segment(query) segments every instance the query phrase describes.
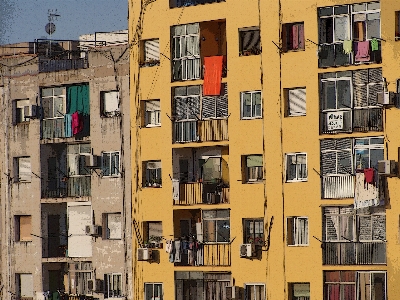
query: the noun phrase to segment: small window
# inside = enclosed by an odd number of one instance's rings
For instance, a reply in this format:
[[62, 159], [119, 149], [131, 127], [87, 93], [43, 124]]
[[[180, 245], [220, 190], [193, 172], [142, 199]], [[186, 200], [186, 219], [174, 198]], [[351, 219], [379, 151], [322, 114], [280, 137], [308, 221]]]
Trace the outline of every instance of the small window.
[[245, 244], [249, 243], [250, 244], [254, 244], [259, 246], [263, 246], [264, 244], [264, 221], [261, 217], [260, 219], [244, 219], [244, 230], [243, 228], [244, 235], [244, 239], [243, 243]]
[[395, 40], [400, 40], [400, 11], [396, 11], [395, 14]]
[[14, 113], [13, 111], [14, 117], [14, 122], [13, 122], [15, 125], [19, 123], [25, 122], [29, 122], [30, 118], [27, 116], [31, 116], [31, 108], [29, 99], [23, 99], [21, 100], [15, 100], [14, 103]]
[[207, 243], [230, 243], [230, 210], [202, 210], [203, 230], [203, 241]]
[[310, 300], [310, 283], [289, 283], [288, 287], [289, 289], [289, 300]]
[[263, 160], [262, 155], [248, 155], [242, 157], [243, 163], [242, 162], [243, 168], [243, 182], [246, 183], [262, 182], [263, 180]]
[[113, 298], [122, 297], [122, 274], [118, 273], [109, 273], [104, 275], [104, 298]]
[[33, 275], [28, 273], [23, 273], [25, 274], [16, 274], [16, 293], [17, 299], [33, 299], [34, 295], [33, 284]]
[[246, 282], [245, 287], [245, 294], [246, 292], [245, 299], [248, 300], [265, 300], [265, 285], [263, 284], [247, 284]]
[[239, 55], [242, 56], [257, 55], [261, 53], [260, 35], [260, 31], [258, 27], [248, 27], [250, 28], [245, 28], [239, 29], [239, 47], [240, 47], [239, 51]]
[[31, 168], [31, 162], [30, 157], [18, 157], [14, 159], [14, 167], [16, 171], [15, 174], [15, 182], [31, 182], [31, 173], [32, 175]]
[[107, 213], [103, 214], [103, 219], [102, 229], [103, 239], [117, 239], [117, 240], [122, 238], [121, 217], [121, 213]]
[[295, 88], [291, 89], [285, 89], [287, 107], [286, 114], [286, 116], [305, 116], [306, 114], [306, 89], [304, 88]]
[[117, 91], [102, 91], [101, 94], [101, 115], [105, 117], [109, 117], [118, 116], [120, 115], [120, 113], [119, 92]]
[[146, 187], [161, 187], [162, 185], [161, 163], [161, 162], [162, 161], [145, 161], [147, 162], [143, 162], [143, 186]]
[[160, 221], [153, 221], [149, 222], [144, 222], [143, 227], [144, 225], [144, 239], [145, 243], [149, 245], [153, 248], [158, 248], [160, 244], [161, 242], [162, 244], [162, 222]]
[[160, 283], [145, 283], [145, 300], [163, 300], [163, 285]]
[[287, 220], [287, 245], [292, 246], [308, 246], [308, 218], [306, 217], [288, 217]]
[[152, 40], [147, 40], [143, 41], [143, 47], [144, 51], [141, 66], [148, 66], [146, 67], [156, 66], [160, 64], [160, 56], [159, 43], [159, 39], [150, 39]]
[[307, 157], [306, 153], [293, 153], [289, 154], [286, 154], [286, 181], [288, 182], [301, 181], [307, 181]]
[[262, 116], [262, 102], [261, 91], [251, 91], [247, 92], [241, 92], [241, 119], [246, 119], [261, 118]]
[[120, 154], [119, 150], [114, 152], [103, 152], [102, 155], [102, 175], [106, 177], [115, 176], [119, 176], [120, 174]]
[[29, 215], [26, 215], [22, 216], [15, 216], [15, 239], [17, 242], [32, 241], [32, 234], [31, 236], [32, 231], [31, 216]]
[[282, 29], [282, 43], [283, 51], [290, 51], [303, 50], [305, 49], [304, 36], [304, 23], [302, 22], [300, 23], [283, 24]]
[[147, 127], [152, 127], [161, 126], [161, 115], [160, 104], [160, 100], [152, 100], [150, 101], [141, 101], [143, 102], [144, 112], [144, 126]]

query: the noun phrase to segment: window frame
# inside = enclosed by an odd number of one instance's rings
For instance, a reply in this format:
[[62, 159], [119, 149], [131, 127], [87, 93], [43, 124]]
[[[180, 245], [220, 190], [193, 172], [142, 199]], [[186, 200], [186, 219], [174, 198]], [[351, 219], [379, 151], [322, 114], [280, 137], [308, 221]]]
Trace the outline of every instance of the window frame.
[[[150, 160], [146, 161], [143, 161], [143, 168], [142, 173], [143, 171], [142, 187], [150, 188], [152, 187], [161, 188], [162, 186], [162, 167], [161, 160]], [[160, 168], [150, 169], [148, 169], [148, 163], [158, 163], [160, 164]], [[154, 176], [150, 176], [151, 174], [149, 173], [154, 172]], [[148, 171], [150, 170], [156, 170], [154, 171]], [[153, 181], [153, 183], [150, 182]]]
[[[102, 216], [103, 219], [101, 220], [103, 221], [102, 228], [102, 238], [106, 240], [122, 240], [123, 236], [122, 223], [122, 216], [121, 212], [112, 212], [108, 213], [104, 213]], [[109, 221], [108, 219], [109, 215], [119, 215], [120, 217], [120, 233], [119, 237], [110, 237], [111, 233], [111, 231], [109, 227]]]
[[[101, 157], [102, 157], [101, 161], [102, 173], [102, 177], [121, 177], [121, 151], [103, 151]], [[109, 174], [105, 173], [106, 167], [105, 160], [106, 160], [105, 156], [108, 155], [109, 157], [109, 164], [110, 168], [112, 168], [113, 156], [114, 158], [114, 171], [116, 168], [116, 172], [114, 173], [110, 169]], [[116, 166], [115, 165], [115, 157], [118, 157], [118, 167]]]
[[[244, 218], [242, 223], [243, 229], [243, 243], [245, 244], [249, 243], [253, 244], [253, 243], [257, 246], [264, 246], [265, 242], [264, 222], [264, 218]], [[256, 233], [256, 223], [259, 223], [261, 222], [261, 227], [260, 224], [257, 226], [262, 229], [262, 233]], [[249, 228], [251, 232], [251, 226], [252, 228], [253, 233], [249, 232], [250, 237], [247, 234], [247, 226], [245, 225], [250, 224]], [[256, 234], [261, 235], [261, 237], [256, 237]], [[249, 240], [252, 239], [252, 242]]]
[[[295, 182], [307, 182], [308, 180], [308, 157], [306, 152], [295, 152], [291, 153], [285, 153], [285, 169], [286, 179], [286, 183]], [[289, 169], [288, 161], [289, 157], [290, 156], [295, 156], [296, 161], [296, 178], [294, 179], [288, 179]], [[297, 156], [302, 156], [304, 155], [305, 157], [305, 171], [306, 177], [298, 177], [299, 171], [298, 167], [299, 165], [297, 162], [298, 161]]]
[[[243, 183], [249, 184], [262, 183], [264, 182], [264, 172], [263, 174], [264, 168], [263, 155], [261, 154], [249, 154], [247, 155], [243, 155], [242, 158], [242, 169]], [[262, 166], [258, 166], [248, 167], [247, 164], [247, 158], [251, 156], [256, 156], [261, 157], [262, 162]], [[256, 171], [253, 173], [257, 173], [257, 174], [256, 178], [250, 178], [250, 174], [253, 167]], [[260, 174], [259, 174], [261, 171], [261, 179], [258, 178]]]
[[[309, 217], [303, 216], [289, 216], [287, 217], [286, 218], [286, 242], [287, 246], [292, 247], [305, 247], [309, 246]], [[303, 233], [304, 234], [306, 238], [306, 242], [304, 243], [300, 242], [300, 237]], [[289, 236], [289, 231], [290, 229], [291, 233], [293, 239], [293, 243], [291, 244], [290, 245]], [[293, 227], [291, 228], [290, 228], [289, 223], [289, 219], [292, 219], [292, 223]], [[300, 220], [305, 220], [305, 221], [304, 225], [301, 225]]]
[[[305, 31], [304, 21], [289, 23], [282, 24], [282, 39], [284, 42], [283, 48], [284, 52], [292, 52], [305, 51], [305, 34], [304, 29]], [[292, 31], [294, 26], [298, 27], [298, 47], [297, 49], [293, 48], [293, 40], [292, 40], [290, 35]], [[300, 36], [300, 29], [302, 26], [302, 36]]]
[[[14, 218], [14, 224], [15, 238], [15, 242], [32, 242], [32, 215], [15, 215]], [[21, 236], [21, 218], [25, 218], [27, 222], [29, 219], [30, 235], [28, 236]]]
[[[369, 274], [369, 282], [370, 280], [369, 289], [369, 295], [370, 295], [369, 299], [368, 299], [367, 295], [365, 300], [375, 300], [372, 297], [373, 294], [372, 291], [374, 289], [375, 285], [372, 284], [373, 279], [372, 281], [373, 274], [384, 274], [385, 279], [384, 280], [384, 289], [385, 293], [383, 299], [386, 300], [387, 298], [387, 271], [373, 270], [375, 271], [356, 271], [356, 276], [355, 274], [356, 280], [356, 298], [361, 300], [362, 297], [360, 296], [361, 288], [360, 275], [363, 274]], [[369, 284], [364, 284], [367, 285]]]
[[[293, 117], [302, 116], [306, 116], [307, 112], [307, 105], [306, 88], [304, 85], [303, 87], [299, 87], [287, 88], [284, 89], [286, 99], [285, 104], [286, 102], [286, 108], [285, 113], [286, 117]], [[291, 98], [290, 96], [292, 91], [301, 91], [304, 90], [304, 108], [302, 112], [299, 108], [299, 110], [295, 112], [291, 113]]]
[[400, 10], [396, 11], [395, 12], [395, 41], [399, 41], [400, 39]]
[[[85, 146], [90, 148], [91, 150], [91, 143], [80, 143], [78, 144], [67, 144], [67, 169], [68, 177], [83, 177], [87, 176], [87, 177], [91, 176], [90, 171], [85, 165], [83, 161], [82, 161], [84, 156], [89, 156], [91, 155], [91, 151], [86, 152], [82, 152], [82, 147]], [[79, 153], [71, 153], [68, 151], [74, 151], [71, 149], [75, 146], [79, 146]], [[71, 165], [75, 165], [76, 171], [79, 173], [77, 174], [76, 174], [72, 171], [70, 171], [70, 167]], [[78, 165], [74, 164], [73, 160], [74, 156], [78, 156]], [[81, 174], [81, 170], [83, 174]]]
[[[239, 28], [238, 32], [239, 34], [239, 57], [246, 56], [259, 55], [262, 53], [261, 40], [261, 31], [259, 27], [260, 26], [253, 26], [249, 27]], [[258, 32], [259, 39], [256, 43], [252, 48], [245, 49], [243, 48], [243, 44], [244, 34], [247, 33], [254, 32]]]
[[[32, 163], [31, 156], [19, 156], [14, 158], [14, 183], [31, 183], [32, 181]], [[21, 178], [21, 165], [22, 159], [29, 159], [29, 174], [25, 174], [24, 177], [26, 177], [26, 180]], [[28, 164], [28, 160], [24, 163]]]
[[[63, 119], [67, 109], [66, 105], [67, 91], [67, 87], [65, 86], [55, 86], [51, 87], [42, 87], [40, 88], [40, 92], [41, 106], [43, 110], [43, 120], [59, 119]], [[49, 99], [49, 100], [52, 104], [53, 111], [52, 112], [52, 116], [46, 118], [44, 113], [44, 109], [43, 100], [45, 99]], [[58, 111], [58, 109], [56, 113], [54, 111], [54, 102], [56, 98], [62, 98], [62, 103], [63, 107], [62, 111]], [[47, 89], [52, 90], [52, 94], [51, 95], [43, 96], [43, 90], [48, 90]], [[55, 89], [61, 89], [62, 93], [60, 94], [55, 94]]]
[[[245, 297], [243, 297], [247, 300], [266, 300], [266, 287], [265, 283], [260, 283], [256, 282], [258, 283], [244, 283], [244, 291]], [[248, 295], [247, 288], [249, 287], [253, 287], [254, 291], [253, 290], [254, 295], [256, 295], [255, 292], [256, 287], [261, 287], [263, 291], [261, 299], [257, 299], [257, 297], [254, 299], [250, 299], [252, 298]]]
[[[371, 166], [371, 150], [382, 150], [382, 160], [384, 159], [385, 155], [385, 140], [383, 136], [379, 136], [375, 137], [354, 138], [353, 142], [354, 160], [354, 172], [358, 169], [373, 168], [376, 166]], [[361, 166], [363, 165], [358, 165], [357, 152], [359, 151], [368, 151], [368, 166], [362, 167]], [[371, 139], [382, 139], [382, 143], [380, 144], [371, 144]], [[357, 144], [358, 139], [359, 140], [369, 140], [369, 144], [367, 145]]]
[[[100, 91], [100, 102], [101, 100], [100, 107], [100, 113], [101, 117], [108, 117], [106, 118], [120, 116], [121, 112], [120, 105], [120, 91], [116, 90], [108, 90], [106, 91]], [[112, 111], [106, 111], [105, 94], [116, 93], [116, 99], [117, 109]]]
[[[329, 287], [332, 286], [338, 286], [340, 300], [345, 300], [345, 298], [341, 296], [344, 295], [344, 288], [347, 287], [353, 286], [354, 292], [354, 299], [356, 299], [357, 288], [357, 284], [356, 271], [350, 270], [333, 270], [325, 271], [324, 269], [323, 274], [323, 283], [324, 299], [331, 300], [338, 300], [336, 299], [331, 299], [329, 296]], [[327, 273], [337, 273], [338, 275], [338, 281], [331, 281], [327, 280]], [[353, 281], [349, 279], [345, 279], [353, 276], [348, 276], [353, 274], [354, 272], [354, 281]], [[348, 274], [347, 276], [344, 274]]]
[[[160, 39], [158, 38], [152, 38], [150, 39], [146, 39], [141, 41], [141, 44], [143, 48], [143, 50], [141, 54], [141, 62], [140, 66], [143, 67], [148, 67], [159, 66], [160, 64]], [[153, 41], [158, 41], [158, 59], [155, 59], [149, 58], [146, 56], [147, 52], [147, 44]]]
[[308, 291], [309, 295], [310, 295], [311, 291], [311, 287], [310, 282], [289, 282], [288, 285], [288, 291], [289, 291], [288, 295], [288, 299], [291, 300], [310, 300], [310, 296], [299, 296], [295, 296], [294, 293], [294, 285], [299, 284], [305, 285], [308, 284]]
[[[202, 216], [201, 214], [202, 219], [201, 219], [203, 231], [203, 243], [206, 244], [227, 244], [231, 243], [231, 236], [230, 215], [230, 209], [213, 209], [211, 210], [202, 210], [201, 212]], [[228, 221], [229, 223], [228, 227], [229, 231], [229, 236], [227, 241], [221, 234], [219, 234], [223, 237], [224, 241], [219, 241], [218, 238], [218, 221]], [[214, 232], [215, 240], [213, 241], [206, 241], [206, 237], [208, 237], [209, 233], [206, 233], [206, 228], [205, 223], [208, 223], [206, 222], [210, 222], [214, 223], [214, 227], [215, 233]], [[228, 213], [228, 217], [204, 217], [204, 212], [210, 212], [215, 210], [216, 214], [220, 211], [227, 211]]]
[[[162, 296], [164, 295], [163, 284], [162, 282], [145, 282], [144, 285], [144, 300], [154, 300], [158, 298], [158, 300], [163, 300], [164, 297]], [[159, 286], [161, 287], [160, 292], [161, 290], [161, 295], [158, 296], [160, 297], [154, 297], [155, 286]], [[152, 292], [152, 297], [149, 299], [146, 298], [147, 294], [146, 292], [147, 290], [147, 286], [151, 286]]]
[[[116, 272], [117, 273], [111, 272], [113, 273], [105, 273], [104, 276], [105, 280], [106, 278], [108, 279], [104, 281], [104, 297], [105, 299], [114, 298], [119, 298], [123, 297], [122, 288], [123, 285], [122, 280], [122, 273]], [[117, 277], [119, 276], [120, 277], [119, 284], [119, 290], [117, 288], [117, 292], [114, 296], [114, 276]], [[110, 283], [110, 278], [112, 279], [111, 282], [111, 286]]]
[[[144, 116], [144, 127], [148, 128], [155, 127], [161, 127], [161, 104], [159, 99], [155, 99], [157, 100], [143, 100]], [[159, 109], [157, 110], [148, 110], [148, 104], [150, 104], [150, 102], [158, 102], [158, 105]], [[155, 123], [151, 123], [152, 118], [151, 117], [151, 116], [154, 112], [154, 115]]]
[[28, 98], [24, 98], [22, 99], [17, 99], [13, 100], [13, 108], [14, 112], [13, 113], [15, 116], [14, 125], [16, 125], [30, 122], [30, 117], [26, 117], [25, 114], [25, 107], [28, 107], [28, 109], [31, 113], [32, 107], [30, 103], [30, 99]]
[[[241, 105], [240, 106], [241, 110], [240, 119], [242, 120], [261, 119], [263, 118], [263, 104], [262, 91], [260, 90], [255, 90], [253, 91], [244, 91], [240, 92]], [[250, 94], [250, 99], [251, 105], [250, 103], [251, 111], [251, 116], [247, 117], [248, 116], [244, 116], [244, 95], [246, 94]], [[256, 106], [259, 104], [252, 104], [256, 101], [254, 97], [255, 94], [260, 94], [260, 115], [255, 114], [257, 110]], [[254, 110], [254, 116], [253, 113], [253, 106], [255, 107]]]
[[[16, 294], [15, 296], [17, 296], [16, 299], [34, 299], [34, 293], [33, 278], [33, 274], [31, 273], [15, 273]], [[28, 276], [30, 275], [30, 283], [32, 288], [31, 291], [31, 295], [22, 295], [22, 282], [21, 275]], [[23, 284], [26, 285], [27, 283]]]

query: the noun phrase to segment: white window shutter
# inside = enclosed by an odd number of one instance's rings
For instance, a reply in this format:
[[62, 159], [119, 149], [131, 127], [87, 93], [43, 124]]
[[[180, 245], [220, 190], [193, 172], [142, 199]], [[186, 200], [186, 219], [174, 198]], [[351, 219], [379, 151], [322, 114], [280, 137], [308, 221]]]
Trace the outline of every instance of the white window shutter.
[[20, 296], [23, 297], [32, 297], [34, 296], [33, 291], [33, 278], [32, 274], [20, 274], [20, 290], [21, 292]]
[[306, 114], [306, 89], [293, 89], [289, 90], [289, 115], [301, 115]]
[[31, 180], [31, 164], [30, 157], [22, 157], [18, 159], [19, 177], [19, 181], [24, 182], [30, 182]]
[[104, 95], [104, 112], [112, 112], [119, 111], [119, 92], [117, 91], [112, 91], [108, 92], [105, 92]]
[[153, 40], [151, 40], [145, 41], [145, 60], [146, 62], [152, 60], [159, 60], [160, 58], [159, 44], [159, 40], [157, 39]]

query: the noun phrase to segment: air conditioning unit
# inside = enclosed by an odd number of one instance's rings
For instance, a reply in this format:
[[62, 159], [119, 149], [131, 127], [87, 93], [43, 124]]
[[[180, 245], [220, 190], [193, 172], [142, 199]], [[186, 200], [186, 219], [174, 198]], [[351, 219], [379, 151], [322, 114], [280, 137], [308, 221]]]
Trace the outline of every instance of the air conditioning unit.
[[101, 231], [100, 226], [96, 225], [86, 225], [85, 230], [86, 235], [97, 236], [99, 236]]
[[146, 248], [139, 248], [137, 251], [137, 257], [138, 261], [147, 261], [152, 259], [152, 249]]
[[39, 107], [36, 105], [33, 105], [29, 106], [24, 106], [24, 115], [27, 119], [28, 118], [34, 119], [38, 117], [39, 111]]
[[378, 174], [385, 175], [396, 175], [396, 162], [393, 160], [381, 160], [379, 161], [378, 162]]
[[381, 92], [377, 93], [377, 100], [378, 104], [383, 105], [394, 105], [397, 94], [393, 92]]
[[85, 167], [92, 168], [100, 168], [101, 164], [101, 157], [96, 155], [89, 155], [85, 156]]
[[241, 244], [240, 247], [240, 257], [254, 257], [256, 253], [255, 249], [255, 245], [253, 244]]
[[89, 291], [94, 291], [95, 289], [95, 281], [92, 279], [88, 279], [87, 282], [87, 286]]
[[237, 286], [226, 286], [225, 289], [225, 300], [227, 300], [240, 299], [239, 292], [239, 287]]

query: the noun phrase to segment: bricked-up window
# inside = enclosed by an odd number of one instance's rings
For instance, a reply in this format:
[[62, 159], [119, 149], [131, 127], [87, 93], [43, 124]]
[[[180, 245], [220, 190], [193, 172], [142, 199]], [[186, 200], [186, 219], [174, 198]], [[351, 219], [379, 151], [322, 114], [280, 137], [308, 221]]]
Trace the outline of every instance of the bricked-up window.
[[163, 287], [162, 283], [145, 283], [145, 300], [163, 300]]
[[246, 28], [243, 28], [239, 29], [239, 55], [242, 56], [257, 55], [261, 53], [260, 32], [260, 31], [259, 27], [250, 27]]
[[310, 300], [310, 283], [290, 283], [288, 284], [289, 292], [289, 300]]
[[300, 22], [302, 23], [298, 23], [284, 24], [282, 26], [282, 43], [283, 51], [300, 50], [304, 50], [305, 48], [304, 26], [304, 22]]
[[21, 274], [16, 274], [16, 293], [17, 299], [33, 299], [34, 294], [33, 287], [33, 275], [29, 273], [19, 273]]
[[29, 215], [18, 215], [20, 216], [15, 216], [15, 241], [20, 242], [28, 241], [32, 241], [32, 234], [31, 236], [32, 230], [32, 217]]
[[15, 179], [14, 177], [15, 182], [31, 182], [31, 174], [32, 176], [31, 167], [31, 158], [29, 157], [18, 157], [14, 159], [15, 177]]

